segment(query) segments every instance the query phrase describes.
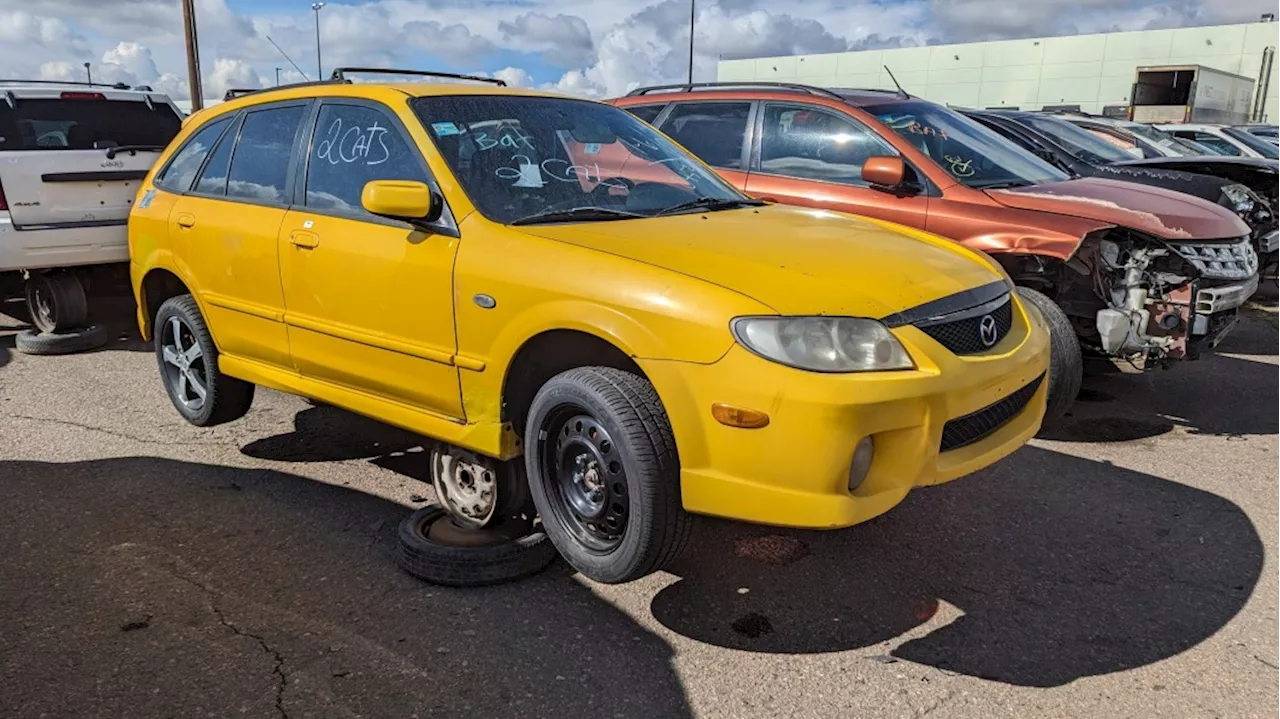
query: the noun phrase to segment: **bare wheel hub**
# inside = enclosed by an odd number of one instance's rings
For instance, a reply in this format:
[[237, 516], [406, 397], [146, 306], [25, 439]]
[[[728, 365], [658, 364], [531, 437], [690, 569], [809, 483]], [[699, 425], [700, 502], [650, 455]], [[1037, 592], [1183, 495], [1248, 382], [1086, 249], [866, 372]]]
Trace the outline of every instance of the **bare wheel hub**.
[[448, 452], [433, 450], [432, 455], [432, 480], [437, 497], [441, 505], [460, 526], [476, 528], [484, 527], [493, 519], [498, 503], [498, 486], [496, 470], [492, 463], [470, 453], [456, 450]]

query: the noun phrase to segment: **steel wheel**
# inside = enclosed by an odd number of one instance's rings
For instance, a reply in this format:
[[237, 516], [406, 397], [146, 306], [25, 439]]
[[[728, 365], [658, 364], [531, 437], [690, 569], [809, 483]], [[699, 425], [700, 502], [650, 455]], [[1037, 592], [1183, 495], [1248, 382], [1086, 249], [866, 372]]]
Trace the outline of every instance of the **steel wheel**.
[[601, 423], [577, 406], [564, 406], [553, 412], [544, 426], [547, 439], [539, 444], [543, 474], [551, 478], [556, 493], [553, 511], [578, 542], [590, 550], [602, 553], [611, 551], [621, 543], [628, 523], [630, 506], [625, 468], [616, 443]]
[[432, 476], [433, 484], [438, 500], [455, 522], [464, 527], [481, 528], [490, 523], [498, 506], [497, 475], [493, 468], [484, 464], [475, 455], [457, 450], [445, 453], [434, 449], [431, 454]]
[[181, 317], [174, 315], [161, 329], [162, 335], [161, 339], [164, 377], [172, 392], [172, 396], [191, 412], [198, 412], [203, 408], [208, 396], [208, 375], [203, 352], [191, 327]]

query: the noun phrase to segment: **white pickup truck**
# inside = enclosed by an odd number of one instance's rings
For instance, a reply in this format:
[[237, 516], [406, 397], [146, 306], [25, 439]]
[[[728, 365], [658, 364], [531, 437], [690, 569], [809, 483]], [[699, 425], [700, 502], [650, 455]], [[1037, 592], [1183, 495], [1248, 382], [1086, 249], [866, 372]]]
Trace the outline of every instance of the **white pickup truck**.
[[168, 97], [144, 87], [12, 80], [0, 80], [0, 273], [21, 272], [26, 280], [26, 298], [34, 329], [23, 332], [16, 340], [18, 350], [41, 355], [85, 350], [105, 343], [106, 336], [101, 327], [88, 326], [89, 310], [85, 289], [86, 268], [128, 262], [127, 219], [139, 186], [160, 152], [181, 129], [182, 115]]

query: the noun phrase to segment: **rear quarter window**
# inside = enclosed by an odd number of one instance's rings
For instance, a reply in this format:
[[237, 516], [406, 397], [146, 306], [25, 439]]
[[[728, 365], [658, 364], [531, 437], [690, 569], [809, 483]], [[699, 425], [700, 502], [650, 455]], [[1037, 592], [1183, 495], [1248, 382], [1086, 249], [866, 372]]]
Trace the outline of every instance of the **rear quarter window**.
[[167, 103], [153, 103], [150, 108], [142, 101], [95, 99], [18, 98], [12, 108], [6, 103], [0, 103], [0, 151], [31, 150], [88, 150], [113, 146], [138, 145], [165, 147], [181, 130], [181, 119]]
[[190, 189], [192, 183], [213, 146], [230, 123], [230, 117], [223, 117], [209, 123], [195, 132], [156, 177], [155, 184], [164, 189], [175, 192], [185, 192]]

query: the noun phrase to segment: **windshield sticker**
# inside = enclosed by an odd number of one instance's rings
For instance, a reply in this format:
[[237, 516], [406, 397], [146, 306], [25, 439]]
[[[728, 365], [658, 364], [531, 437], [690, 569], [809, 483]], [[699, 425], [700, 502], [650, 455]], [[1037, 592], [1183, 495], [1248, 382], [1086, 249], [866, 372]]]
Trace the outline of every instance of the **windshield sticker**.
[[431, 125], [431, 126], [436, 135], [439, 137], [462, 134], [463, 131], [457, 127], [453, 122], [438, 122]]
[[601, 147], [600, 143], [587, 143], [584, 148], [584, 152], [589, 155], [595, 155], [600, 153]]
[[379, 125], [377, 121], [367, 128], [357, 126], [349, 127], [344, 132], [342, 118], [337, 118], [330, 126], [324, 139], [317, 144], [316, 158], [328, 161], [331, 165], [352, 164], [379, 165], [390, 159], [390, 152], [385, 141], [385, 134], [388, 129]]
[[533, 188], [540, 188], [545, 185], [539, 165], [533, 163], [529, 157], [522, 154], [513, 156], [512, 160], [517, 163], [518, 167], [501, 167], [494, 172], [498, 178], [506, 180], [514, 180], [512, 187]]
[[152, 189], [148, 189], [144, 194], [137, 206], [140, 209], [148, 209], [150, 206], [156, 194], [156, 190]]
[[959, 178], [965, 178], [973, 176], [976, 173], [972, 166], [972, 159], [966, 160], [958, 156], [952, 155], [947, 155], [943, 158], [950, 164], [950, 172], [955, 176]]

